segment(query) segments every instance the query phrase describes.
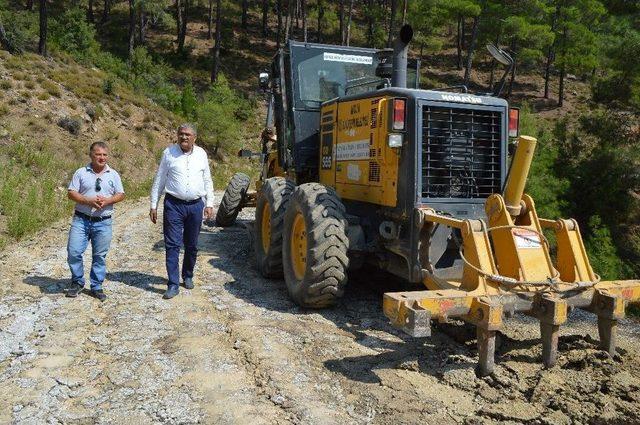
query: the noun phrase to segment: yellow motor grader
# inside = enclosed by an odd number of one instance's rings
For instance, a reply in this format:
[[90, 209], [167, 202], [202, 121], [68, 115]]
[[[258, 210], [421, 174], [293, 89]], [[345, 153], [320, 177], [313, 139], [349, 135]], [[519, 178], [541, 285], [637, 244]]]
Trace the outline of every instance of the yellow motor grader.
[[[556, 362], [559, 326], [567, 320], [568, 308], [580, 308], [596, 314], [602, 348], [612, 355], [615, 350], [617, 321], [624, 316], [626, 303], [640, 301], [640, 281], [601, 281], [591, 268], [576, 220], [538, 218], [533, 199], [523, 192], [537, 140], [517, 134], [517, 112], [494, 93], [479, 95], [447, 90], [419, 90], [419, 62], [406, 59], [413, 30], [404, 25], [392, 51], [292, 42], [275, 55], [270, 73], [261, 74], [260, 83], [269, 96], [267, 126], [263, 133], [262, 170], [254, 192], [249, 192], [249, 178], [241, 173], [234, 176], [223, 197], [216, 221], [222, 226], [232, 225], [241, 207], [256, 206], [256, 219], [252, 231], [257, 267], [263, 276], [284, 279], [292, 299], [302, 307], [317, 308], [333, 305], [344, 293], [348, 271], [370, 263], [410, 282], [424, 284], [426, 290], [384, 293], [383, 310], [393, 325], [416, 337], [430, 336], [432, 321], [463, 320], [476, 326], [479, 352], [478, 376], [490, 374], [494, 367], [495, 338], [505, 318], [518, 311], [540, 320], [544, 364], [549, 367]], [[553, 261], [544, 230], [555, 231], [557, 250]], [[513, 135], [518, 146], [508, 168], [508, 142]], [[509, 55], [494, 47], [492, 54], [507, 65]]]

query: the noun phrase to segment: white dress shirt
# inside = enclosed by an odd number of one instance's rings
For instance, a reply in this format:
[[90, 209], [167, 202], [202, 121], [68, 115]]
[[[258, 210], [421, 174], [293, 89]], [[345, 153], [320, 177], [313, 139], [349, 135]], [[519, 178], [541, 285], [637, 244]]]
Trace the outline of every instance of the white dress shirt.
[[213, 207], [214, 198], [212, 182], [207, 154], [201, 147], [194, 145], [190, 153], [184, 153], [179, 144], [173, 144], [164, 150], [158, 170], [155, 176], [151, 192], [151, 209], [156, 209], [160, 196], [165, 192], [177, 198], [187, 201], [195, 200], [204, 197], [206, 207]]

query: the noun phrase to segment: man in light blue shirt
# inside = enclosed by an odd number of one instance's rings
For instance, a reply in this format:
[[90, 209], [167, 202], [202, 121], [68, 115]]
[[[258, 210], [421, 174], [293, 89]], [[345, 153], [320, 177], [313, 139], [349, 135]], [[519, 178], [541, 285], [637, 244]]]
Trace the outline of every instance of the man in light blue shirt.
[[91, 294], [103, 302], [106, 298], [102, 286], [106, 273], [106, 256], [109, 249], [112, 236], [112, 222], [113, 204], [124, 200], [124, 191], [119, 174], [107, 165], [108, 151], [107, 145], [103, 142], [96, 142], [91, 145], [89, 152], [91, 163], [78, 169], [74, 174], [68, 188], [68, 198], [76, 203], [69, 235], [67, 250], [68, 254], [68, 262], [72, 277], [72, 284], [66, 295], [70, 297], [76, 297], [82, 290], [85, 284], [83, 262], [82, 257], [90, 240], [92, 247], [92, 263], [90, 277]]

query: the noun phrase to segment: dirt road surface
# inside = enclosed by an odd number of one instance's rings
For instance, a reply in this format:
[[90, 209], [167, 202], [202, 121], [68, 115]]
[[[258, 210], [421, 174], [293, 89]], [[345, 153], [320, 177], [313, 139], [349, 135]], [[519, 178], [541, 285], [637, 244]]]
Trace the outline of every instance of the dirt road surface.
[[261, 279], [254, 268], [247, 231], [241, 226], [253, 218], [253, 209], [242, 211], [239, 224], [230, 228], [203, 227], [194, 291], [182, 289], [178, 297], [169, 301], [160, 299], [165, 287], [164, 253], [160, 226], [149, 223], [147, 200], [118, 205], [112, 247], [108, 259], [107, 300], [104, 304], [84, 293], [74, 300], [63, 296], [69, 281], [65, 248], [69, 222], [65, 221], [0, 253], [0, 423], [34, 424], [145, 423], [280, 424], [380, 424], [517, 423], [542, 424], [601, 423], [640, 423], [640, 374], [638, 348], [640, 329], [636, 320], [624, 320], [620, 330], [619, 355], [611, 359], [597, 349], [595, 319], [585, 314], [574, 314], [561, 332], [559, 365], [547, 371], [541, 367], [538, 323], [523, 317], [512, 318], [500, 338], [495, 375], [480, 379], [474, 376], [477, 354], [473, 331], [458, 325], [439, 326], [430, 339], [413, 339], [391, 328], [381, 311], [382, 293], [399, 288], [396, 280], [367, 270], [351, 280], [344, 300], [334, 310], [304, 311], [289, 301], [283, 281]]

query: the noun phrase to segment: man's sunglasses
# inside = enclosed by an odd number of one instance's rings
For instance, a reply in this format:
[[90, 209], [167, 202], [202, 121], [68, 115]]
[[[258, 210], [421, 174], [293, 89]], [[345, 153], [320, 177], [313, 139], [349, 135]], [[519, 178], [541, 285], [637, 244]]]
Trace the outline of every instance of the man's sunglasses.
[[101, 185], [100, 187], [101, 182], [101, 178], [97, 178], [95, 182], [95, 191], [97, 192], [101, 191]]

